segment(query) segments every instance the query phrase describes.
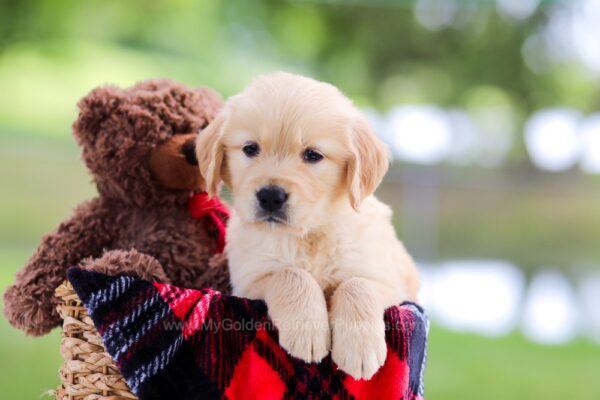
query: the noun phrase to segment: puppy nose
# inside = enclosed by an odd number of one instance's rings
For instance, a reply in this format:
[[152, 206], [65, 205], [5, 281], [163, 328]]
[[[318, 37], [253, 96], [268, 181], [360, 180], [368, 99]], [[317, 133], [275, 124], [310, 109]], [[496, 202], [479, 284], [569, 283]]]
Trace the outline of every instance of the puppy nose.
[[257, 192], [256, 196], [262, 209], [269, 212], [272, 212], [280, 210], [288, 198], [288, 194], [279, 186], [268, 186], [261, 189]]

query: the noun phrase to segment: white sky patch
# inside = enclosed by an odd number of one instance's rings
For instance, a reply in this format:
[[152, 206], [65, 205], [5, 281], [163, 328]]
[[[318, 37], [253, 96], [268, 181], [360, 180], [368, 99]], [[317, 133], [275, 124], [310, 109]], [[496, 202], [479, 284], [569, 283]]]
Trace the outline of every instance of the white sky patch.
[[554, 59], [552, 56], [551, 43], [549, 43], [549, 36], [544, 33], [535, 33], [528, 37], [523, 44], [521, 50], [522, 57], [529, 68], [536, 73], [543, 74], [551, 71], [553, 65]]
[[549, 58], [554, 63], [566, 61], [577, 56], [572, 44], [571, 27], [573, 20], [573, 9], [565, 4], [556, 3], [548, 10], [549, 16], [549, 20], [542, 32], [545, 38]]
[[389, 147], [391, 140], [388, 134], [388, 130], [386, 128], [386, 121], [378, 111], [372, 108], [366, 108], [361, 110], [364, 113], [375, 132], [378, 137]]
[[390, 114], [388, 120], [388, 135], [394, 155], [399, 158], [406, 161], [424, 164], [433, 164], [441, 162], [449, 155], [452, 144], [452, 131], [449, 119], [445, 111], [439, 108], [425, 105], [427, 106], [407, 106], [395, 108]]
[[519, 303], [524, 289], [524, 276], [513, 264], [499, 261], [484, 260], [458, 261], [442, 263], [439, 267], [427, 269], [423, 284], [428, 286], [423, 292], [429, 312], [435, 322], [454, 330], [474, 332], [490, 336], [497, 336], [505, 334], [514, 329], [518, 320]]
[[574, 292], [567, 279], [558, 272], [546, 271], [535, 276], [529, 287], [524, 307], [523, 326], [523, 331], [526, 336], [535, 341], [546, 344], [558, 344], [565, 343], [575, 338], [579, 329], [578, 322], [578, 306]]
[[418, 295], [418, 303], [420, 304], [428, 310], [429, 310], [432, 300], [432, 293], [434, 274], [434, 267], [429, 264], [425, 264], [422, 262], [417, 262], [417, 267], [419, 271], [419, 279], [420, 283]]
[[435, 31], [451, 26], [453, 23], [458, 10], [456, 0], [418, 0], [415, 6], [415, 16], [418, 22], [427, 29]]
[[577, 1], [554, 2], [548, 12], [549, 20], [543, 32], [548, 41], [548, 49], [551, 59], [555, 62], [574, 60], [583, 65], [596, 74], [600, 74], [600, 47], [598, 43], [600, 35], [600, 0], [579, 0]]
[[478, 161], [479, 165], [490, 167], [501, 165], [505, 160], [513, 144], [513, 135], [515, 131], [515, 122], [513, 113], [510, 107], [499, 105], [482, 107], [472, 111], [471, 116], [479, 133], [481, 146]]
[[580, 166], [583, 171], [591, 173], [600, 173], [600, 114], [594, 114], [583, 122], [580, 129], [582, 144], [582, 149], [583, 153], [581, 159]]
[[452, 131], [452, 144], [448, 160], [457, 165], [466, 165], [471, 164], [477, 160], [481, 152], [481, 135], [474, 123], [467, 113], [462, 110], [454, 109], [448, 111], [448, 116]]
[[583, 328], [585, 334], [593, 340], [600, 344], [600, 274], [595, 274], [586, 277], [579, 285], [579, 295], [581, 302]]
[[600, 1], [596, 0], [583, 0], [574, 5], [574, 11], [571, 22], [571, 38], [574, 50], [584, 64], [595, 72], [600, 73]]
[[539, 4], [541, 0], [497, 0], [496, 6], [498, 10], [501, 14], [512, 18], [521, 20], [529, 18], [535, 11]]
[[525, 127], [525, 140], [528, 152], [533, 163], [540, 168], [549, 171], [561, 171], [569, 169], [576, 163], [580, 156], [582, 148], [579, 132], [579, 125], [580, 115], [573, 110], [558, 108], [539, 111], [531, 116]]

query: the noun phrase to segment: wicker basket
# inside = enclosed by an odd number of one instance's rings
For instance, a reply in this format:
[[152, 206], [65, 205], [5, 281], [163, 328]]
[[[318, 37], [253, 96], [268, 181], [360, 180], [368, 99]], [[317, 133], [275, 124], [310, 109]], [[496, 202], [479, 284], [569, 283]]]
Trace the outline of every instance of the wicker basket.
[[86, 310], [69, 282], [65, 282], [57, 288], [55, 294], [59, 300], [58, 311], [63, 320], [62, 340], [60, 349], [64, 362], [59, 371], [62, 383], [54, 393], [57, 400], [123, 400], [138, 399], [131, 392], [127, 384], [102, 344], [101, 338]]

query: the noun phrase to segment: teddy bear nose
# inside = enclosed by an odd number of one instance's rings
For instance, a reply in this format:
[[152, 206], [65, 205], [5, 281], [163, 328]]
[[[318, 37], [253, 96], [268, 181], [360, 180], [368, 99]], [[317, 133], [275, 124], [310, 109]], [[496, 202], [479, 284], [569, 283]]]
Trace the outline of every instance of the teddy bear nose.
[[280, 210], [288, 198], [288, 194], [285, 190], [278, 186], [270, 185], [259, 190], [256, 195], [260, 206], [263, 210], [270, 212], [274, 212]]
[[197, 166], [198, 165], [198, 161], [196, 156], [195, 147], [195, 141], [194, 139], [190, 139], [183, 143], [183, 144], [181, 148], [181, 151], [185, 158], [187, 162], [191, 165]]

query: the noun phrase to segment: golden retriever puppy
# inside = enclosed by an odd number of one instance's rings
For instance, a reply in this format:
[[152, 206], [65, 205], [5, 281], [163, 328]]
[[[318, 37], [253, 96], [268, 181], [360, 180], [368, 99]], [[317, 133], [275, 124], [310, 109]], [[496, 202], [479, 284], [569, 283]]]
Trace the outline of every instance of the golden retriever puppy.
[[198, 138], [197, 155], [201, 172], [206, 181], [209, 193], [216, 194], [222, 180], [233, 195], [233, 213], [229, 222], [226, 249], [234, 295], [266, 300], [271, 319], [278, 329], [280, 344], [292, 355], [308, 362], [320, 361], [331, 350], [333, 360], [339, 368], [356, 378], [370, 378], [384, 362], [386, 354], [384, 310], [405, 300], [415, 300], [418, 284], [416, 268], [396, 235], [391, 222], [392, 211], [372, 195], [387, 170], [389, 162], [386, 148], [373, 132], [366, 119], [340, 91], [332, 85], [288, 73], [276, 73], [258, 78], [240, 94], [230, 98], [222, 111]]

